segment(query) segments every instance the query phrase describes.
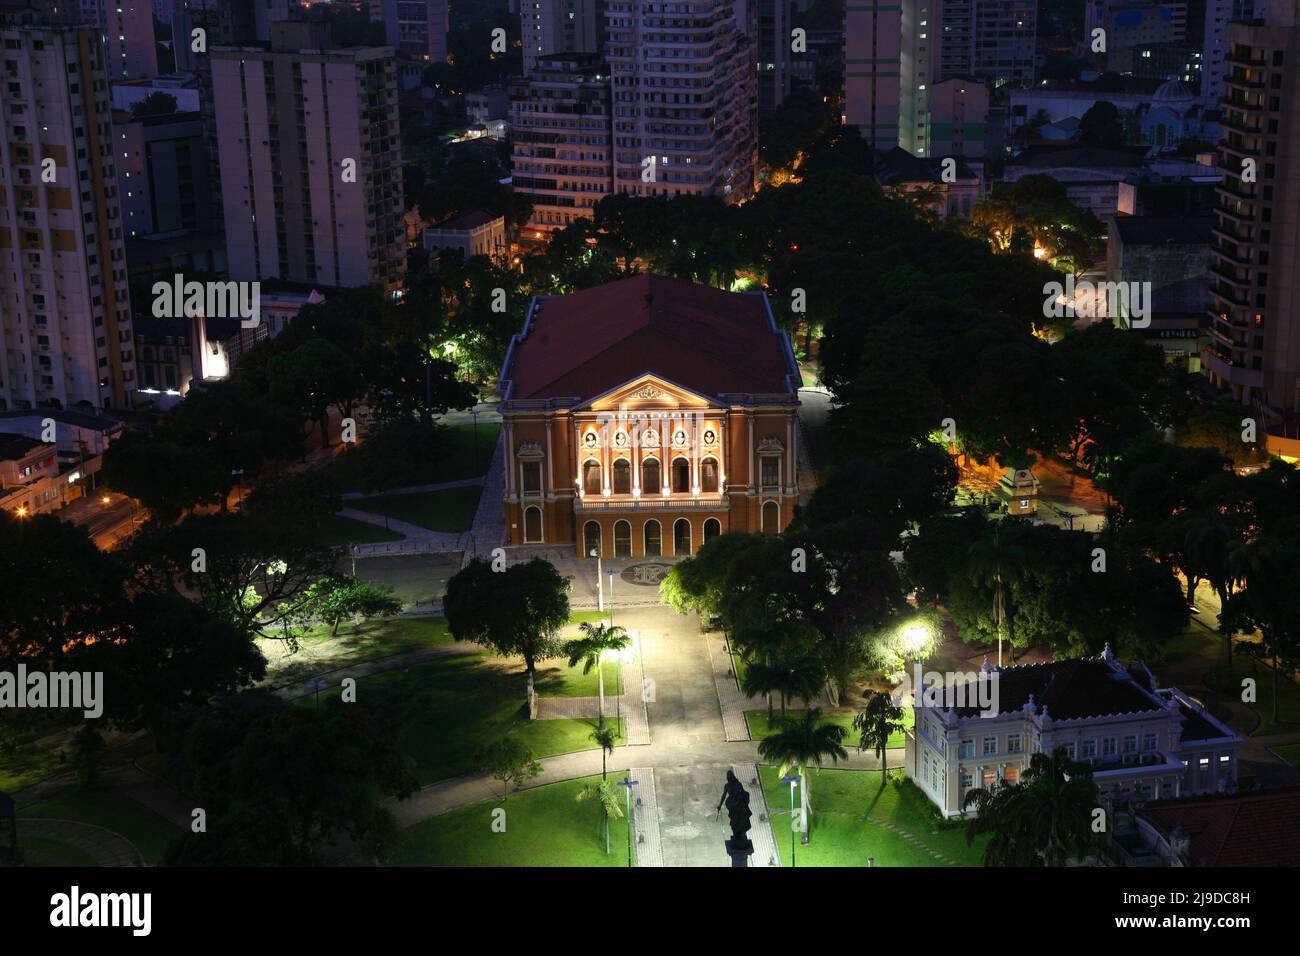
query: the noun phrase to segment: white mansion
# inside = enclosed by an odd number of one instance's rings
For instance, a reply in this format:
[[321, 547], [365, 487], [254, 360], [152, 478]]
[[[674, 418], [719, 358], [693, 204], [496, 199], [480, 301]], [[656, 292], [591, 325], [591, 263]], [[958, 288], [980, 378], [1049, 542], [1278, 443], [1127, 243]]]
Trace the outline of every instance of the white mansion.
[[1090, 766], [1100, 791], [1113, 797], [1152, 800], [1235, 790], [1240, 737], [1206, 711], [1200, 704], [1175, 688], [1161, 688], [1144, 664], [1117, 662], [1108, 646], [1099, 657], [1000, 668], [983, 665], [982, 679], [996, 682], [996, 713], [982, 714], [978, 706], [926, 707], [919, 695], [914, 702], [915, 726], [906, 732], [906, 773], [948, 817], [959, 815], [967, 792], [973, 787], [992, 788], [1000, 781], [1017, 782], [1033, 753], [1063, 749], [1070, 758]]

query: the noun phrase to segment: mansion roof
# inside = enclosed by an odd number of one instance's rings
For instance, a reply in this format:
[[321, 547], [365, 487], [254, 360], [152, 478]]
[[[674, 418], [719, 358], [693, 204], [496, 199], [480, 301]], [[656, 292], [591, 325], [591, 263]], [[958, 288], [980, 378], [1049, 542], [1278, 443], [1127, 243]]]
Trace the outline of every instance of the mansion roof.
[[[1138, 681], [1150, 675], [1135, 676], [1128, 667], [1116, 666], [1102, 658], [1060, 660], [1036, 664], [1006, 667], [993, 671], [999, 675], [998, 704], [1001, 713], [1020, 711], [1032, 702], [1038, 713], [1045, 711], [1054, 720], [1161, 711], [1163, 707], [1152, 686]], [[962, 717], [979, 714], [979, 708], [958, 709]]]
[[1180, 829], [1189, 839], [1189, 861], [1196, 866], [1294, 866], [1300, 858], [1300, 787], [1281, 790], [1223, 796], [1211, 796], [1166, 800], [1148, 804], [1141, 813], [1166, 834]]
[[687, 281], [653, 275], [638, 275], [568, 295], [534, 298], [524, 330], [513, 339], [501, 373], [503, 397], [507, 400], [592, 399], [648, 373], [709, 397], [725, 394], [797, 394], [798, 372], [787, 337], [776, 325], [763, 293], [732, 293]]

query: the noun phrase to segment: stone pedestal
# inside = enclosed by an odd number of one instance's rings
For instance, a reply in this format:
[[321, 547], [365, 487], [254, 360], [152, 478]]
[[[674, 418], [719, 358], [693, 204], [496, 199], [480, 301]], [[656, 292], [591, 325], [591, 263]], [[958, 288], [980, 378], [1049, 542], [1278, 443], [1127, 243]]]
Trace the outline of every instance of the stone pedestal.
[[748, 857], [754, 853], [754, 847], [752, 841], [744, 837], [727, 839], [725, 843], [726, 850], [732, 861], [732, 867], [748, 867]]

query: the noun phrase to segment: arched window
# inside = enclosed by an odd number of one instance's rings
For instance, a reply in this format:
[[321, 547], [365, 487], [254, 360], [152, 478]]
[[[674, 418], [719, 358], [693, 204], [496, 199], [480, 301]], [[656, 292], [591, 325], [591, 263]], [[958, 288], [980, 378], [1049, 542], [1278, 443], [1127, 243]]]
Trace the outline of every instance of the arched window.
[[662, 555], [661, 534], [661, 526], [657, 520], [651, 519], [645, 523], [643, 534], [644, 540], [644, 552], [646, 556], [658, 556]]
[[602, 494], [602, 472], [600, 462], [590, 459], [583, 464], [583, 485], [585, 494]]
[[721, 530], [720, 521], [715, 518], [710, 518], [705, 521], [703, 528], [703, 540], [705, 544], [717, 537], [721, 534]]
[[631, 524], [625, 520], [620, 520], [614, 524], [614, 547], [615, 557], [631, 557]]
[[764, 503], [762, 510], [762, 522], [761, 529], [763, 534], [777, 534], [780, 529], [780, 509], [778, 504], [774, 501], [769, 501]]
[[702, 460], [701, 465], [701, 490], [705, 493], [716, 493], [719, 489], [719, 473], [716, 459], [710, 457]]
[[691, 555], [691, 526], [689, 520], [684, 518], [678, 518], [674, 525], [674, 555]]
[[631, 466], [627, 459], [618, 459], [613, 464], [613, 493], [618, 494], [631, 494]]
[[662, 485], [660, 462], [654, 458], [648, 458], [643, 461], [641, 466], [642, 470], [641, 488], [642, 494], [660, 494]]
[[539, 507], [533, 506], [525, 509], [524, 516], [524, 543], [533, 543], [542, 542], [543, 538], [542, 529], [542, 512]]
[[593, 551], [596, 555], [601, 553], [601, 530], [598, 522], [594, 521], [588, 521], [584, 526], [583, 541], [584, 539], [584, 556], [589, 558], [593, 556]]
[[672, 463], [672, 485], [671, 489], [673, 493], [690, 493], [690, 466], [688, 460], [684, 458], [675, 458]]

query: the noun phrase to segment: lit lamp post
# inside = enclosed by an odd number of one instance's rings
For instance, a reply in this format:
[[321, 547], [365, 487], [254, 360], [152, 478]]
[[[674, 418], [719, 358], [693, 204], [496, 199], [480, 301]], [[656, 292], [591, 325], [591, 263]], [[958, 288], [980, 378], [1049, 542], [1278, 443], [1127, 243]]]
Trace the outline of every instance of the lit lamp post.
[[604, 612], [604, 601], [602, 583], [602, 560], [598, 548], [590, 550], [590, 556], [595, 558], [597, 562], [597, 570], [596, 581], [597, 591], [598, 611]]
[[630, 775], [626, 775], [622, 781], [618, 781], [618, 785], [626, 788], [626, 802], [628, 866], [633, 867], [632, 817], [631, 788], [639, 783], [638, 781], [630, 780]]
[[476, 407], [470, 410], [473, 418], [473, 433], [472, 446], [473, 468], [473, 473], [477, 475], [477, 429], [478, 417], [480, 413]]

